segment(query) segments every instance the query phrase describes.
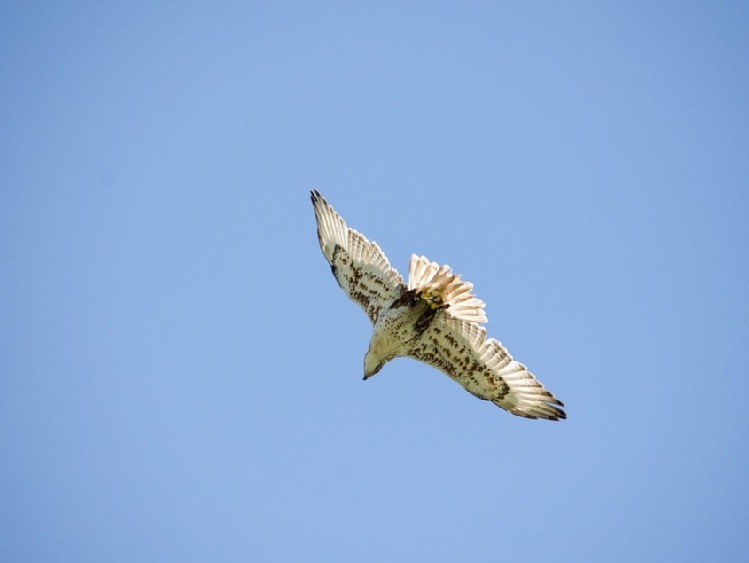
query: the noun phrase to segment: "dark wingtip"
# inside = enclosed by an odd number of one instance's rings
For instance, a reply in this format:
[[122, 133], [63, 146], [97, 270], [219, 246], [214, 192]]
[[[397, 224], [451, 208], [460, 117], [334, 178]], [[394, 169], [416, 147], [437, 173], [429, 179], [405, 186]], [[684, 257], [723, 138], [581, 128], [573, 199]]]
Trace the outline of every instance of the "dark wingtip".
[[549, 419], [555, 421], [565, 420], [567, 419], [567, 415], [565, 411], [562, 410], [557, 408], [556, 410], [555, 408], [555, 416], [552, 418]]

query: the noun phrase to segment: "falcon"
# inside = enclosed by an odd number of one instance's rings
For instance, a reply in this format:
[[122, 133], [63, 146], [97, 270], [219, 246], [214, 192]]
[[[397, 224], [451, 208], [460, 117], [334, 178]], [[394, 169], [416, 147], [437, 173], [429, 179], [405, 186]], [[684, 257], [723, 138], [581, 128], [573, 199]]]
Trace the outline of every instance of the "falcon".
[[311, 190], [311, 198], [316, 218], [319, 244], [335, 278], [343, 291], [365, 311], [374, 328], [364, 360], [364, 380], [368, 379], [380, 371], [387, 362], [397, 357], [406, 357], [421, 361], [443, 372], [479, 399], [489, 401], [515, 415], [532, 419], [560, 420], [566, 418], [563, 403], [554, 397], [523, 364], [515, 360], [499, 341], [486, 337], [486, 331], [480, 324], [488, 322], [484, 310], [485, 304], [472, 293], [473, 285], [454, 274], [449, 266], [441, 266], [422, 256], [411, 255], [408, 282], [393, 268], [379, 246], [351, 228], [317, 190]]

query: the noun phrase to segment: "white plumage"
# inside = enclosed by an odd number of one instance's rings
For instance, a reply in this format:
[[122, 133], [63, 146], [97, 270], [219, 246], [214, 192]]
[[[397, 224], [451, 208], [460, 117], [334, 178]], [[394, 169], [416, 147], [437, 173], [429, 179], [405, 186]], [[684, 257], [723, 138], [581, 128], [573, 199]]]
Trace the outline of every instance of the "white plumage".
[[547, 390], [524, 365], [514, 360], [498, 340], [486, 338], [486, 331], [479, 323], [487, 322], [483, 302], [472, 294], [473, 285], [464, 281], [447, 266], [440, 266], [422, 256], [411, 255], [408, 284], [389, 262], [377, 244], [350, 228], [319, 192], [313, 189], [311, 196], [316, 218], [319, 243], [335, 277], [343, 291], [365, 311], [373, 325], [373, 332], [364, 362], [364, 379], [373, 376], [389, 361], [396, 357], [410, 357], [426, 363], [445, 373], [478, 398], [490, 401], [513, 414], [524, 417], [557, 420], [566, 418], [562, 403]]

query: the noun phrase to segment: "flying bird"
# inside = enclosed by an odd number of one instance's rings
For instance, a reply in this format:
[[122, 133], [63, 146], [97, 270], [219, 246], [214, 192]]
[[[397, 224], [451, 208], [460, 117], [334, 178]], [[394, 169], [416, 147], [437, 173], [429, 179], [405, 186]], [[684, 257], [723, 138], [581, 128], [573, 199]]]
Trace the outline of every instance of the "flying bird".
[[522, 363], [516, 362], [499, 341], [488, 337], [481, 324], [488, 322], [484, 310], [485, 304], [472, 293], [473, 285], [454, 274], [449, 266], [441, 266], [422, 256], [411, 255], [408, 282], [393, 268], [379, 246], [351, 228], [317, 190], [311, 190], [311, 197], [316, 218], [318, 238], [322, 252], [342, 290], [364, 310], [374, 327], [368, 349], [364, 359], [364, 380], [378, 373], [387, 362], [397, 357], [408, 357], [427, 363], [446, 374], [479, 399], [487, 400], [515, 415], [527, 418], [553, 420], [565, 419], [564, 405], [549, 392]]

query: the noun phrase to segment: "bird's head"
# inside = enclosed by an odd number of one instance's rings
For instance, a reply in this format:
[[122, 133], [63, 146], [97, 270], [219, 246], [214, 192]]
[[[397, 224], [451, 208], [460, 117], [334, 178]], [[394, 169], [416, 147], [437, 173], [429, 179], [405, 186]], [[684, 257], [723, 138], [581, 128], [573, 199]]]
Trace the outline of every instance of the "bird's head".
[[379, 372], [388, 360], [391, 359], [385, 352], [384, 347], [378, 338], [373, 337], [371, 341], [367, 352], [364, 358], [364, 380], [365, 380]]
[[364, 361], [364, 380], [365, 380], [379, 372], [387, 361], [379, 358], [369, 350], [365, 356]]

